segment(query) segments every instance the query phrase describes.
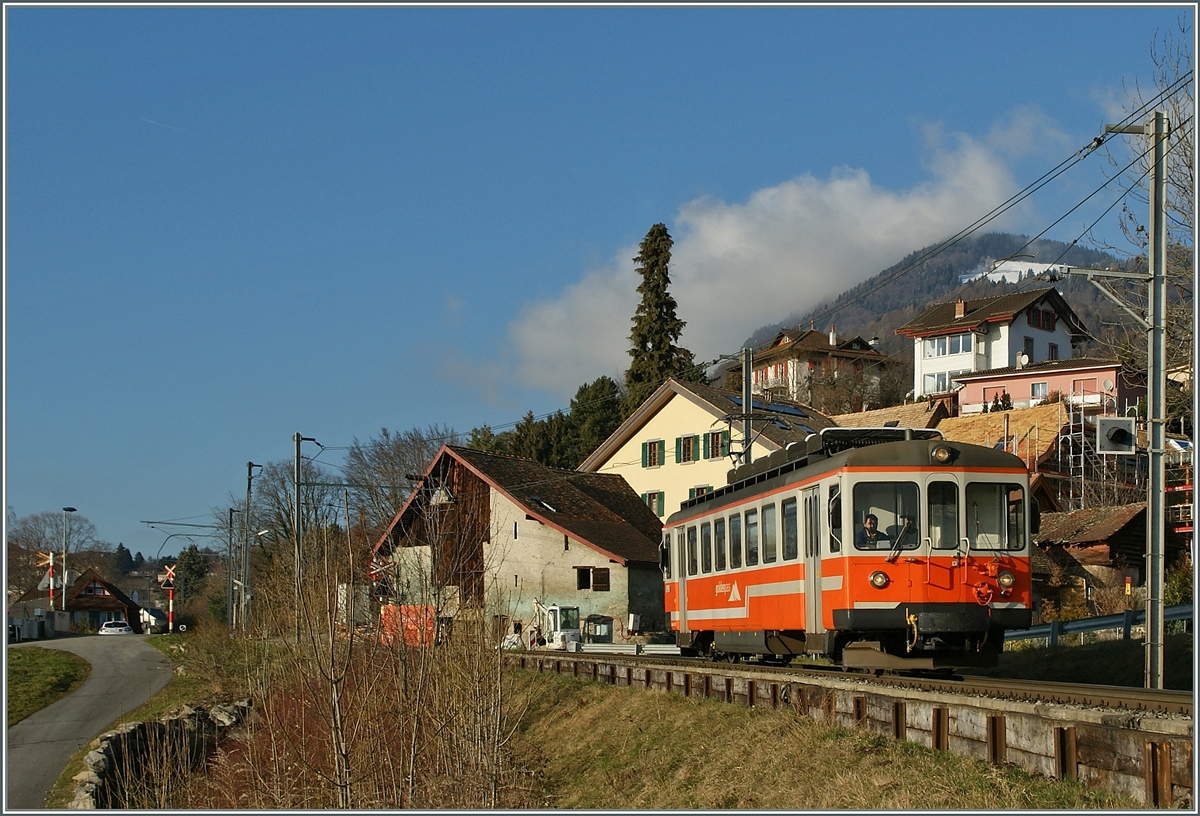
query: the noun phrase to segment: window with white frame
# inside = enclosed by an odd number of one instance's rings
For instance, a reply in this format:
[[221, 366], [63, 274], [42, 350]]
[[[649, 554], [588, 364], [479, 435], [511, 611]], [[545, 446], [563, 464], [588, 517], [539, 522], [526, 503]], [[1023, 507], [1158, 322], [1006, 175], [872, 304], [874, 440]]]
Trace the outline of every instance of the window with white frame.
[[1048, 382], [1036, 382], [1031, 384], [1031, 398], [1045, 398], [1048, 394]]
[[924, 342], [924, 358], [932, 358], [971, 352], [974, 346], [972, 333], [966, 333], [956, 335], [928, 338]]

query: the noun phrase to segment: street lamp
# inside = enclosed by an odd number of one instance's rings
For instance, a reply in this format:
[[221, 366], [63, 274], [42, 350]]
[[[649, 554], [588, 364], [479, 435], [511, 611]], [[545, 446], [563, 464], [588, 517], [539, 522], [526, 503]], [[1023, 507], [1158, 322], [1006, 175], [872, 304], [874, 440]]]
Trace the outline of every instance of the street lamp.
[[76, 512], [76, 507], [63, 507], [63, 534], [62, 557], [62, 582], [61, 609], [65, 611], [65, 605], [67, 590], [67, 581], [68, 577], [66, 556], [67, 554], [67, 530], [68, 518], [67, 514]]

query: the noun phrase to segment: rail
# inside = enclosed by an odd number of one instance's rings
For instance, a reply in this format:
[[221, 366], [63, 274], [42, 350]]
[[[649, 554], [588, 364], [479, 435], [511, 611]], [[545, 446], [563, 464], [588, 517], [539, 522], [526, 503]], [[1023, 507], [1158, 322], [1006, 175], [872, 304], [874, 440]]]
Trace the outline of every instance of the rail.
[[[1051, 648], [1057, 647], [1059, 636], [1116, 629], [1122, 630], [1122, 639], [1130, 639], [1132, 627], [1145, 624], [1145, 610], [1128, 610], [1121, 614], [1067, 621], [1056, 621], [1022, 630], [1006, 631], [1005, 641], [1013, 641], [1035, 639], [1049, 639]], [[1188, 620], [1193, 619], [1193, 604], [1182, 604], [1165, 607], [1163, 616], [1165, 621]]]

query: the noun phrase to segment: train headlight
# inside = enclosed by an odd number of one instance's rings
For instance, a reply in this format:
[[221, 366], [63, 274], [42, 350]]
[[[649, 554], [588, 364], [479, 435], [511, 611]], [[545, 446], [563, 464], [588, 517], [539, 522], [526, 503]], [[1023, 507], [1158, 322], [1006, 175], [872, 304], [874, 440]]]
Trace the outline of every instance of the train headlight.
[[997, 584], [1003, 589], [1011, 589], [1015, 584], [1015, 577], [1011, 572], [1005, 571], [1001, 571], [997, 577]]
[[878, 589], [883, 589], [891, 582], [887, 574], [881, 571], [875, 571], [870, 575], [869, 580], [872, 586]]
[[936, 464], [947, 464], [953, 460], [955, 452], [949, 447], [940, 443], [934, 447], [931, 452], [931, 457]]

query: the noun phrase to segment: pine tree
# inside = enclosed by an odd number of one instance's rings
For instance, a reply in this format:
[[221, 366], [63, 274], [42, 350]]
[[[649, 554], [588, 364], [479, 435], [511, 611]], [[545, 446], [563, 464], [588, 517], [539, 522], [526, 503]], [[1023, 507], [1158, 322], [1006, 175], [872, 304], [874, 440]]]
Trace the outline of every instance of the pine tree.
[[580, 464], [613, 433], [622, 421], [620, 389], [616, 382], [608, 376], [601, 376], [593, 382], [580, 386], [570, 404], [571, 434], [569, 461], [566, 467], [575, 468]]
[[640, 245], [639, 252], [635, 259], [637, 273], [643, 277], [637, 290], [642, 298], [632, 319], [631, 350], [632, 363], [625, 376], [626, 398], [623, 408], [623, 416], [628, 416], [658, 387], [669, 377], [696, 382], [704, 381], [704, 370], [698, 370], [692, 353], [676, 344], [686, 323], [676, 316], [676, 302], [669, 292], [669, 268], [672, 240], [664, 224], [654, 224]]

